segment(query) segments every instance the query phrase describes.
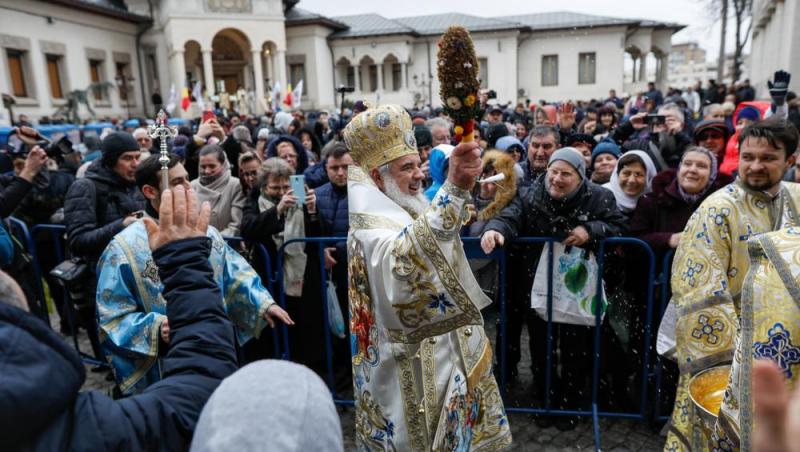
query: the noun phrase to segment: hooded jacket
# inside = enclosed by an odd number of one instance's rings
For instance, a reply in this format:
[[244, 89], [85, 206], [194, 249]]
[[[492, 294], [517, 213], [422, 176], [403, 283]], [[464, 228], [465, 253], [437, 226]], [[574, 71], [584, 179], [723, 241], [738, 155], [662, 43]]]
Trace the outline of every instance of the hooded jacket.
[[208, 258], [212, 243], [206, 238], [193, 238], [167, 244], [153, 253], [169, 306], [171, 344], [164, 360], [165, 378], [139, 395], [116, 401], [97, 391], [79, 392], [85, 380], [85, 368], [78, 353], [42, 321], [16, 307], [0, 302], [0, 405], [0, 450], [56, 451], [61, 450], [186, 450], [203, 406], [221, 380], [236, 370], [233, 329], [219, 302], [219, 293]]
[[287, 135], [280, 135], [269, 143], [266, 158], [278, 157], [277, 148], [278, 144], [285, 142], [290, 142], [295, 149], [297, 156], [297, 166], [295, 174], [302, 175], [309, 166], [308, 158], [307, 154], [300, 141], [293, 136]]
[[[733, 135], [729, 138], [726, 146], [725, 155], [720, 167], [720, 173], [724, 174], [731, 175], [737, 170], [739, 158], [739, 144], [738, 140], [741, 131], [737, 129]], [[768, 111], [770, 111], [771, 103], [766, 101], [754, 101], [752, 102], [743, 102], [738, 105], [733, 115], [734, 121], [734, 126], [738, 121], [740, 112], [746, 107], [753, 107], [759, 110], [761, 119], [765, 118]]]
[[135, 183], [126, 181], [111, 169], [96, 161], [88, 169], [85, 177], [78, 180], [69, 187], [64, 206], [66, 231], [69, 247], [73, 253], [93, 260], [97, 259], [114, 236], [124, 228], [123, 223], [124, 217], [136, 211], [143, 210], [146, 203]]
[[447, 173], [446, 173], [449, 161], [449, 153], [452, 151], [453, 147], [449, 145], [441, 145], [444, 146], [449, 146], [449, 151], [444, 150], [438, 146], [432, 150], [429, 159], [429, 169], [432, 182], [430, 186], [426, 189], [424, 193], [427, 198], [432, 201], [436, 194], [447, 178]]

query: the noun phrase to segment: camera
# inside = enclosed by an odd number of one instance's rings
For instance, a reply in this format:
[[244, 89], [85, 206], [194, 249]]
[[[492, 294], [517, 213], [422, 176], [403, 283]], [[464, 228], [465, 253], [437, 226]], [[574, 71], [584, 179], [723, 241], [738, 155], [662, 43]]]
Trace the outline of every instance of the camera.
[[346, 86], [342, 85], [340, 85], [336, 90], [337, 93], [341, 94], [354, 92], [355, 88], [353, 87]]
[[32, 145], [22, 143], [20, 153], [27, 155], [34, 147], [39, 146], [44, 150], [48, 158], [55, 159], [59, 159], [65, 155], [72, 152], [72, 143], [65, 136], [54, 142], [44, 139], [38, 140]]
[[489, 90], [487, 94], [488, 95], [488, 99], [495, 99], [497, 98], [497, 94], [495, 90]]

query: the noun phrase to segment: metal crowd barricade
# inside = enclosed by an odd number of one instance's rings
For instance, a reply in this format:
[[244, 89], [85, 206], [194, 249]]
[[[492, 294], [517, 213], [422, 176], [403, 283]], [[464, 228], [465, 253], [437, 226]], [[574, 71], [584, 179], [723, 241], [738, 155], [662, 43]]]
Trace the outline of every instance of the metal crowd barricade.
[[50, 325], [49, 316], [47, 311], [47, 307], [44, 288], [42, 284], [42, 279], [41, 271], [36, 251], [35, 241], [33, 239], [30, 230], [24, 222], [14, 217], [8, 217], [9, 223], [11, 227], [11, 231], [23, 245], [33, 261], [34, 274], [35, 280], [35, 288], [41, 304], [40, 317], [49, 327]]
[[[648, 277], [642, 355], [642, 373], [639, 409], [634, 412], [620, 412], [600, 411], [598, 400], [599, 393], [602, 310], [597, 311], [594, 328], [593, 363], [591, 385], [591, 410], [562, 410], [550, 408], [550, 391], [552, 387], [553, 329], [552, 313], [553, 293], [553, 249], [554, 239], [549, 237], [525, 237], [516, 239], [515, 243], [547, 244], [546, 253], [549, 264], [548, 271], [547, 302], [547, 329], [545, 391], [545, 408], [528, 408], [507, 407], [506, 411], [559, 416], [580, 416], [592, 418], [595, 444], [598, 451], [601, 440], [599, 418], [623, 418], [644, 421], [648, 420], [648, 377], [651, 366], [650, 355], [652, 336], [652, 326], [655, 272], [655, 255], [647, 243], [636, 238], [624, 237], [609, 238], [600, 243], [597, 259], [598, 268], [597, 289], [599, 294], [602, 289], [605, 264], [605, 252], [608, 246], [621, 245], [635, 245], [646, 253], [648, 264]], [[333, 376], [332, 349], [327, 310], [327, 279], [324, 275], [324, 247], [319, 245], [318, 252], [322, 274], [321, 294], [325, 333], [325, 347], [327, 362], [327, 378], [330, 390], [338, 404], [352, 404], [351, 400], [337, 400]], [[324, 244], [338, 242], [346, 239], [341, 237], [315, 237], [287, 241], [278, 251], [278, 257], [276, 274], [280, 295], [280, 304], [285, 308], [285, 296], [282, 282], [284, 249], [289, 244], [298, 242]], [[499, 287], [500, 333], [501, 343], [499, 361], [501, 371], [500, 386], [505, 390], [505, 375], [506, 305], [506, 288], [503, 279]], [[477, 246], [479, 238], [464, 238], [465, 252], [469, 258], [498, 259], [500, 276], [506, 274], [505, 249], [496, 251], [490, 256], [484, 255]], [[285, 359], [291, 359], [288, 335], [284, 334]]]
[[[255, 248], [260, 256], [264, 269], [263, 274], [258, 276], [261, 276], [262, 283], [275, 299], [274, 282], [274, 275], [269, 254], [265, 247], [259, 243]], [[275, 357], [283, 357], [280, 345], [280, 339], [277, 328], [272, 328], [273, 340], [273, 352]], [[223, 237], [226, 243], [237, 252], [239, 246], [245, 242], [241, 237]]]
[[[663, 318], [666, 309], [669, 302], [671, 273], [671, 264], [675, 253], [675, 249], [670, 249], [665, 255], [662, 262], [662, 271], [656, 283], [660, 286], [660, 295], [659, 318]], [[654, 366], [655, 390], [653, 413], [654, 420], [661, 422], [665, 422], [669, 420], [671, 413], [661, 414], [661, 403], [663, 370], [664, 358], [656, 354], [655, 362]]]
[[[321, 276], [321, 306], [323, 311], [324, 339], [326, 362], [326, 379], [335, 403], [341, 405], [355, 405], [353, 400], [339, 398], [335, 388], [335, 383], [333, 371], [333, 348], [327, 306], [328, 302], [327, 291], [327, 273], [325, 269], [325, 259], [324, 252], [325, 244], [333, 244], [347, 240], [347, 237], [316, 237], [312, 238], [294, 239], [285, 242], [279, 249], [277, 253], [277, 262], [276, 279], [280, 294], [279, 302], [282, 308], [287, 309], [283, 284], [283, 263], [285, 246], [297, 242], [318, 244], [318, 254]], [[284, 359], [290, 360], [291, 356], [288, 329], [286, 325], [282, 325], [284, 340]], [[343, 312], [343, 317], [348, 314]]]

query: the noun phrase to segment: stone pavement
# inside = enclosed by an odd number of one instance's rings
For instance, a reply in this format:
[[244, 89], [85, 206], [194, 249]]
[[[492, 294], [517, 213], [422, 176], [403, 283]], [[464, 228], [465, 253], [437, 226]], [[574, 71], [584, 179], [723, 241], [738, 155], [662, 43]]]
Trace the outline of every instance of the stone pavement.
[[[509, 413], [509, 420], [514, 441], [512, 451], [582, 451], [594, 449], [593, 426], [589, 418], [581, 419], [574, 430], [562, 432], [554, 427], [542, 428], [536, 425], [532, 415], [520, 413]], [[663, 449], [664, 439], [651, 427], [646, 423], [622, 419], [601, 419], [601, 445], [603, 451], [657, 451]], [[527, 346], [523, 346], [523, 356], [519, 367], [520, 373], [519, 382], [506, 398], [525, 404], [524, 389], [532, 380], [530, 372], [530, 356], [527, 350]], [[355, 450], [354, 441], [354, 408], [349, 407], [338, 407], [343, 431], [345, 451]], [[87, 365], [87, 379], [83, 389], [109, 391], [113, 383], [107, 380], [108, 372], [93, 372]], [[487, 315], [486, 329], [490, 338], [494, 338], [494, 322]], [[88, 352], [90, 348], [84, 332], [79, 336], [81, 349]], [[522, 344], [527, 344], [527, 332], [523, 329]]]

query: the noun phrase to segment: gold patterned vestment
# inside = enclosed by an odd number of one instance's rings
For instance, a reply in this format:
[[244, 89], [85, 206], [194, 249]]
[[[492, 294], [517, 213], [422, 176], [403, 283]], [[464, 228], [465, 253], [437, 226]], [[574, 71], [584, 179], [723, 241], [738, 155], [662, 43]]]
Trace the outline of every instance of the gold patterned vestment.
[[708, 432], [697, 427], [699, 423], [688, 395], [688, 383], [691, 377], [700, 371], [732, 361], [739, 326], [740, 300], [744, 279], [749, 267], [747, 241], [761, 234], [795, 224], [797, 219], [796, 206], [800, 197], [800, 188], [797, 184], [783, 182], [780, 191], [775, 197], [746, 188], [739, 179], [709, 196], [698, 208], [689, 220], [676, 253], [672, 269], [671, 283], [678, 316], [675, 328], [678, 362], [680, 374], [670, 428], [665, 446], [665, 451], [718, 449], [727, 450], [730, 438], [710, 438]]
[[348, 194], [350, 229], [348, 237], [349, 291], [352, 360], [356, 409], [356, 443], [359, 450], [421, 451], [436, 450], [496, 450], [506, 448], [511, 442], [510, 430], [498, 387], [492, 373], [492, 351], [484, 330], [480, 309], [490, 303], [472, 276], [458, 234], [465, 215], [469, 193], [449, 183], [444, 184], [426, 211], [415, 220], [380, 191], [362, 169], [352, 165], [348, 175]]
[[792, 387], [796, 384], [800, 370], [800, 288], [800, 228], [790, 227], [756, 237], [749, 241], [750, 267], [743, 285], [739, 333], [729, 381], [714, 434], [713, 441], [730, 450], [752, 450], [753, 424], [753, 406], [751, 390], [752, 367], [754, 359], [768, 359], [776, 362]]

